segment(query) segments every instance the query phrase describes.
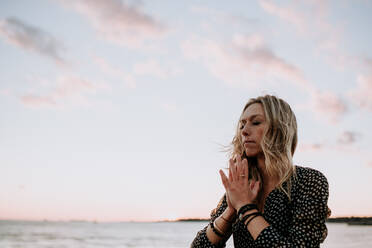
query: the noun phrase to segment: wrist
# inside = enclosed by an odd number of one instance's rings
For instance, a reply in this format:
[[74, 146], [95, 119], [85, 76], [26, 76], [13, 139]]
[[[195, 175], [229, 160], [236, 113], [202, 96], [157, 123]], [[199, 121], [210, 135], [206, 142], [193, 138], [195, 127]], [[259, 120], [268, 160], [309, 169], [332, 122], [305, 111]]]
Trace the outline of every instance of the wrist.
[[255, 204], [253, 202], [245, 201], [246, 202], [242, 202], [238, 204], [235, 206], [236, 212], [237, 212], [244, 206], [250, 204]]
[[234, 208], [229, 207], [228, 206], [222, 214], [221, 213], [221, 218], [230, 223], [234, 222], [235, 218], [236, 218], [237, 214]]

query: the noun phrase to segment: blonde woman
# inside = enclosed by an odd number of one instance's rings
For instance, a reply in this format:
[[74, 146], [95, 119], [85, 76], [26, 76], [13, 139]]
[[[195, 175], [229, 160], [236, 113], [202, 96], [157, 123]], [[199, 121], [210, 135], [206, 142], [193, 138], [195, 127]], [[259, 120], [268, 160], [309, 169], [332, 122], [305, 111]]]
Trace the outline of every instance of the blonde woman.
[[330, 212], [327, 206], [328, 196], [328, 183], [323, 174], [316, 170], [310, 168], [293, 165], [292, 159], [297, 143], [297, 125], [295, 116], [290, 107], [284, 100], [270, 95], [266, 95], [252, 99], [246, 104], [240, 117], [236, 134], [232, 141], [232, 154], [229, 164], [229, 171], [227, 176], [220, 170], [221, 179], [226, 192], [216, 208], [212, 212], [209, 224], [198, 233], [191, 245], [194, 248], [224, 247], [227, 240], [233, 234], [235, 248], [258, 247], [319, 247], [327, 235], [325, 221]]

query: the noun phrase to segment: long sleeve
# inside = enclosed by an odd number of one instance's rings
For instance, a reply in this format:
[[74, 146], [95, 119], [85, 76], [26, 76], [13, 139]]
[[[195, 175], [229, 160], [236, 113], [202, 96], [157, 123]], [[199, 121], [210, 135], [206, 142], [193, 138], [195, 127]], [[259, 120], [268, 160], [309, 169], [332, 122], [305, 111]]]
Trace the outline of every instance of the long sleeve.
[[328, 199], [328, 183], [326, 177], [318, 171], [309, 168], [305, 168], [305, 172], [301, 175], [299, 175], [296, 192], [293, 196], [293, 213], [292, 222], [288, 230], [288, 236], [284, 236], [271, 225], [262, 231], [254, 242], [256, 247], [319, 247], [321, 242], [324, 240], [327, 233], [327, 229], [325, 223], [327, 217], [328, 209], [327, 203]]
[[[198, 232], [191, 245], [191, 248], [221, 248], [225, 247], [226, 242], [229, 238], [231, 235], [231, 233], [228, 235], [217, 244], [212, 244], [209, 240], [206, 234], [206, 231], [209, 224], [208, 225]], [[216, 208], [211, 211], [209, 223], [213, 222], [216, 218], [222, 214], [227, 207], [226, 196], [227, 195], [224, 195], [219, 202]]]

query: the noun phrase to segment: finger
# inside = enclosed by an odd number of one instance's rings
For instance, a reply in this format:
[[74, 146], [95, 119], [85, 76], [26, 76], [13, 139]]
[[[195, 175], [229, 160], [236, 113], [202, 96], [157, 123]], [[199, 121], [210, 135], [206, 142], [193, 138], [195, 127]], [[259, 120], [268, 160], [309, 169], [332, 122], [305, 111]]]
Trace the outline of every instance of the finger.
[[256, 181], [253, 179], [251, 179], [249, 185], [250, 190], [253, 190], [254, 186]]
[[255, 196], [257, 196], [260, 188], [260, 183], [261, 185], [260, 181], [255, 181], [255, 183], [254, 183], [252, 191]]
[[232, 167], [234, 163], [234, 159], [232, 157], [229, 161], [229, 178], [231, 181], [232, 177]]
[[227, 190], [228, 186], [228, 179], [222, 170], [219, 170], [219, 171], [223, 185], [224, 185], [225, 190]]
[[234, 164], [234, 162], [230, 164], [231, 168], [231, 177], [232, 181], [237, 181], [237, 170], [236, 161]]
[[248, 183], [248, 164], [247, 159], [243, 159], [242, 163], [243, 170], [242, 171], [242, 175], [243, 173], [245, 177], [244, 180], [245, 178], [244, 183], [245, 187]]
[[240, 156], [238, 156], [238, 158], [236, 162], [236, 173], [238, 177], [239, 180], [242, 179], [244, 178], [242, 176], [244, 175], [245, 176], [243, 172], [242, 164], [242, 160]]

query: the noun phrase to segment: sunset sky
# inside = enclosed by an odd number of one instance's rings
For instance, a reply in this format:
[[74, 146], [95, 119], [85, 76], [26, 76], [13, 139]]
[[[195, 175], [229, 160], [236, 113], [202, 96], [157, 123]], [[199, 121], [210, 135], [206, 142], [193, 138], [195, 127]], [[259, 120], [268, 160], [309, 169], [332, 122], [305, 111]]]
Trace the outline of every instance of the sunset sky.
[[372, 1], [365, 0], [229, 1], [183, 1], [55, 0], [2, 0], [0, 7], [0, 219], [53, 220], [144, 221], [196, 217], [207, 217], [225, 191], [217, 171], [227, 166], [228, 155], [221, 150], [231, 142], [243, 106], [252, 97], [264, 94], [273, 94], [286, 100], [292, 107], [297, 117], [299, 130], [299, 143], [294, 159], [295, 164], [319, 169], [328, 178], [330, 189], [329, 205], [333, 216], [372, 216], [372, 31]]

